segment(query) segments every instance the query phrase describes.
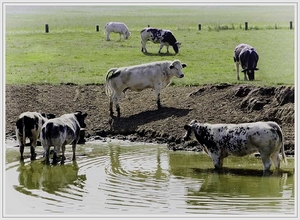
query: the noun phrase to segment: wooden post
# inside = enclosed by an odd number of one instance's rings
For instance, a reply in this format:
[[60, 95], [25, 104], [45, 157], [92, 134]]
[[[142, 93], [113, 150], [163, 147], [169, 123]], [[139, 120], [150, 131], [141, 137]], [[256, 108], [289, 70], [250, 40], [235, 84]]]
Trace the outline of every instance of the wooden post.
[[292, 21], [290, 21], [290, 29], [293, 29]]
[[99, 25], [96, 25], [96, 32], [99, 32]]
[[49, 28], [48, 24], [45, 24], [45, 32], [48, 33], [49, 33]]
[[245, 30], [248, 30], [248, 22], [245, 22]]
[[198, 24], [198, 29], [200, 32], [201, 28], [201, 24]]

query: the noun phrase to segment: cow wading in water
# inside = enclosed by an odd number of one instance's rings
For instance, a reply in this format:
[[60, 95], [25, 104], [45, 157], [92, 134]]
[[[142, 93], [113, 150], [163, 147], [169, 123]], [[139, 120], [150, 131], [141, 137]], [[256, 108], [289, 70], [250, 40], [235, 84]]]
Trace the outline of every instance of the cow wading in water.
[[70, 143], [72, 146], [73, 155], [72, 160], [76, 160], [76, 145], [80, 138], [80, 130], [86, 127], [86, 125], [84, 121], [88, 113], [83, 113], [80, 111], [76, 111], [75, 113], [65, 114], [57, 118], [50, 119], [43, 125], [41, 133], [41, 142], [45, 152], [45, 164], [49, 164], [50, 147], [54, 145], [53, 164], [56, 164], [58, 161], [58, 155], [61, 148], [62, 150], [62, 158], [61, 162], [63, 165], [65, 158], [64, 154], [65, 152], [65, 146]]
[[168, 30], [159, 29], [155, 28], [144, 28], [141, 32], [141, 36], [142, 52], [147, 53], [146, 45], [147, 41], [150, 41], [154, 43], [160, 43], [160, 48], [158, 52], [159, 53], [161, 53], [161, 49], [165, 46], [167, 47], [167, 53], [169, 53], [169, 46], [172, 46], [176, 54], [179, 52], [179, 48], [181, 44], [182, 43], [177, 42], [177, 41], [172, 32]]
[[106, 93], [110, 98], [109, 102], [110, 116], [113, 117], [113, 105], [115, 104], [118, 115], [120, 118], [120, 112], [119, 101], [122, 95], [122, 93], [124, 96], [127, 89], [139, 92], [145, 89], [150, 88], [154, 89], [157, 97], [157, 107], [161, 108], [160, 97], [161, 90], [170, 84], [172, 77], [184, 78], [184, 75], [181, 69], [186, 67], [186, 64], [182, 63], [178, 60], [173, 61], [162, 61], [132, 66], [126, 67], [117, 68], [113, 68], [109, 69], [106, 75]]
[[40, 133], [43, 125], [48, 119], [55, 118], [55, 114], [49, 114], [34, 112], [23, 112], [18, 118], [17, 122], [16, 123], [16, 134], [17, 140], [19, 144], [20, 156], [20, 160], [23, 161], [24, 159], [23, 155], [24, 151], [24, 148], [26, 144], [26, 138], [29, 138], [30, 142], [30, 144], [31, 160], [35, 160], [36, 156], [35, 149], [37, 145], [37, 141], [40, 137]]
[[259, 58], [257, 51], [251, 46], [247, 44], [242, 43], [237, 46], [234, 51], [234, 61], [236, 65], [237, 80], [240, 80], [239, 73], [239, 66], [240, 64], [243, 70], [242, 71], [244, 74], [244, 79], [246, 82], [247, 78], [247, 74], [249, 79], [252, 82], [255, 78], [255, 70], [258, 70], [257, 65]]
[[268, 174], [273, 161], [276, 170], [279, 170], [280, 164], [279, 152], [282, 151], [282, 157], [285, 163], [287, 163], [284, 148], [284, 140], [282, 131], [278, 124], [274, 122], [260, 122], [237, 124], [207, 124], [209, 123], [201, 124], [196, 121], [198, 120], [192, 120], [190, 124], [184, 126], [186, 133], [184, 136], [184, 140], [188, 140], [193, 134], [196, 139], [203, 147], [204, 151], [210, 156], [216, 169], [222, 168], [223, 164], [223, 158], [227, 157], [230, 154], [236, 156], [243, 156], [258, 152], [260, 153], [264, 168], [264, 174]]

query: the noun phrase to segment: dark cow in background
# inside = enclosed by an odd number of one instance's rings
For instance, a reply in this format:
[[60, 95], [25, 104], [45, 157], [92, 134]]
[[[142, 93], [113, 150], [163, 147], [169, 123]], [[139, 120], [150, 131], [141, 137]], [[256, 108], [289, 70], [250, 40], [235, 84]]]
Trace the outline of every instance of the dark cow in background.
[[237, 46], [234, 51], [234, 61], [236, 65], [237, 79], [238, 80], [240, 80], [239, 73], [239, 66], [240, 64], [243, 70], [241, 71], [244, 72], [244, 80], [247, 80], [247, 74], [250, 81], [251, 79], [251, 81], [255, 79], [255, 70], [258, 70], [257, 65], [259, 58], [257, 51], [251, 46], [247, 44], [242, 43]]
[[168, 30], [159, 29], [155, 28], [144, 28], [141, 32], [141, 38], [142, 50], [140, 51], [147, 53], [146, 45], [147, 41], [150, 41], [154, 43], [160, 43], [160, 48], [158, 52], [159, 54], [164, 45], [165, 46], [167, 47], [167, 53], [169, 53], [169, 46], [171, 45], [173, 48], [176, 54], [179, 52], [179, 48], [181, 44], [182, 43], [177, 42], [177, 41], [172, 32]]
[[43, 125], [41, 133], [41, 142], [43, 147], [45, 151], [45, 162], [49, 165], [49, 156], [50, 146], [54, 146], [53, 164], [57, 163], [59, 151], [62, 149], [62, 163], [64, 162], [65, 156], [64, 157], [65, 149], [65, 145], [70, 144], [72, 145], [73, 155], [72, 160], [76, 160], [75, 154], [76, 146], [80, 138], [80, 130], [86, 127], [84, 120], [88, 114], [80, 111], [76, 111], [75, 113], [61, 115], [59, 118], [50, 119]]
[[286, 164], [286, 158], [284, 150], [284, 140], [282, 131], [278, 124], [274, 122], [260, 122], [237, 124], [199, 124], [196, 120], [192, 120], [190, 124], [184, 126], [186, 133], [183, 140], [188, 140], [192, 134], [194, 135], [198, 142], [203, 146], [204, 150], [211, 158], [215, 168], [222, 168], [223, 164], [223, 158], [227, 157], [229, 154], [237, 156], [244, 156], [252, 153], [259, 152], [264, 166], [264, 173], [268, 172], [273, 162], [274, 165], [277, 170], [280, 168], [280, 163], [279, 152], [282, 151], [282, 158]]
[[48, 119], [55, 118], [55, 114], [49, 114], [34, 112], [25, 112], [21, 114], [20, 115], [16, 123], [16, 134], [17, 140], [19, 144], [20, 156], [21, 154], [20, 160], [24, 160], [23, 154], [24, 152], [24, 148], [26, 144], [26, 138], [30, 139], [30, 144], [31, 160], [34, 160], [36, 156], [35, 149], [37, 145], [37, 140], [39, 139], [42, 126]]
[[184, 68], [188, 65], [181, 63], [178, 59], [173, 61], [163, 61], [155, 62], [133, 66], [117, 68], [112, 68], [107, 72], [106, 77], [106, 93], [110, 98], [110, 114], [113, 118], [113, 104], [115, 104], [118, 115], [119, 118], [120, 114], [119, 100], [127, 89], [138, 92], [148, 88], [154, 88], [157, 98], [157, 105], [159, 109], [161, 107], [160, 98], [160, 94], [161, 90], [170, 84], [172, 77], [176, 76], [176, 77], [180, 78], [185, 77], [181, 69]]

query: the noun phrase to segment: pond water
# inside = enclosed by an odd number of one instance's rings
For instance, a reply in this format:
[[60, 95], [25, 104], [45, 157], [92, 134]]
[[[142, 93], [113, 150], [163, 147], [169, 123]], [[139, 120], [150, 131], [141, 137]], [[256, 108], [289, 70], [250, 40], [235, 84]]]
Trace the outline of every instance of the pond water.
[[205, 154], [201, 153], [177, 151], [169, 151], [166, 145], [146, 144], [140, 143], [136, 144], [120, 141], [99, 142], [78, 145], [76, 162], [72, 162], [71, 146], [67, 146], [66, 160], [64, 165], [48, 166], [43, 164], [42, 147], [37, 147], [38, 159], [32, 162], [29, 159], [29, 148], [25, 148], [25, 153], [28, 157], [21, 164], [18, 148], [6, 143], [6, 160], [4, 180], [4, 216], [13, 217], [74, 216], [78, 217], [101, 216], [190, 216], [228, 216], [232, 215], [245, 216], [269, 216], [280, 217], [295, 216], [295, 195], [294, 158], [288, 158], [288, 165], [282, 164], [282, 172], [267, 177], [262, 175], [262, 163], [259, 157], [249, 156], [241, 158], [235, 157], [229, 157], [224, 160], [224, 169], [220, 172], [216, 172], [209, 157]]

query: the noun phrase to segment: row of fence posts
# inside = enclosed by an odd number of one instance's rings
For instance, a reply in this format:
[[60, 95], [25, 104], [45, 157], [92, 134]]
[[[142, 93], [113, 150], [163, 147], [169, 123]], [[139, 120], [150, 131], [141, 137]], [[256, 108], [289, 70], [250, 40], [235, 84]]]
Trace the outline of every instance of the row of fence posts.
[[[45, 32], [48, 33], [49, 33], [49, 25], [47, 24], [45, 24]], [[245, 30], [248, 30], [248, 22], [245, 22]], [[291, 20], [290, 23], [290, 29], [293, 29], [293, 24]], [[96, 32], [99, 32], [99, 25], [96, 25]], [[200, 32], [201, 28], [201, 24], [198, 24], [198, 29]], [[275, 27], [276, 29], [276, 24]], [[149, 25], [148, 26], [149, 28]]]
[[[248, 22], [245, 22], [245, 30], [248, 30]], [[293, 24], [291, 20], [290, 23], [290, 29], [293, 29]], [[198, 24], [198, 30], [201, 30], [201, 24]], [[277, 29], [277, 27], [275, 24], [275, 29]]]

